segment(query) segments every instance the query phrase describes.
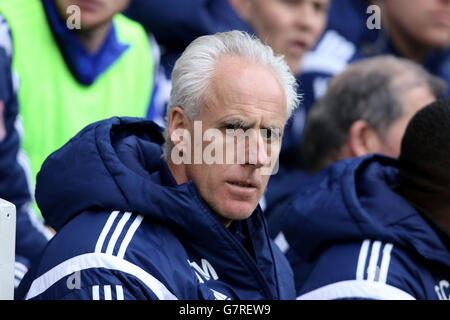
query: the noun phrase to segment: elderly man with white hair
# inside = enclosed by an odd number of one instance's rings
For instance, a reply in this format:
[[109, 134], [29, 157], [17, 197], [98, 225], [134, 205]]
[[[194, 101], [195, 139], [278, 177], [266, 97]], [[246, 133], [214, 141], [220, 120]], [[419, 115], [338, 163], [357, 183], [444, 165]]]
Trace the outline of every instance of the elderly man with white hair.
[[38, 175], [36, 197], [45, 219], [58, 232], [19, 289], [25, 299], [190, 299], [295, 299], [292, 270], [282, 254], [269, 239], [266, 224], [258, 203], [264, 191], [279, 154], [285, 122], [299, 103], [295, 79], [282, 57], [276, 57], [271, 48], [243, 32], [233, 31], [199, 38], [190, 45], [176, 64], [172, 76], [173, 87], [167, 114], [166, 142], [159, 127], [150, 121], [131, 118], [113, 118], [90, 125], [47, 159]]

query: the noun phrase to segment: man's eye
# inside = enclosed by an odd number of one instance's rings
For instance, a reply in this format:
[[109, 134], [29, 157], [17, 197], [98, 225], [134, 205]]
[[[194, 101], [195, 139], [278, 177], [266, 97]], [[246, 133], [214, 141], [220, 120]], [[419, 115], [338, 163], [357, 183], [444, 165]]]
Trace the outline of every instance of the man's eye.
[[278, 135], [278, 130], [268, 128], [270, 129], [262, 129], [261, 131], [262, 137], [268, 140], [269, 140], [273, 139], [278, 138], [279, 134]]
[[227, 130], [234, 130], [238, 129], [238, 126], [235, 124], [227, 124], [223, 127]]
[[252, 127], [244, 123], [240, 123], [240, 122], [238, 123], [227, 123], [223, 125], [223, 128], [228, 131], [229, 130], [235, 131], [239, 130], [243, 130], [245, 131], [251, 128]]

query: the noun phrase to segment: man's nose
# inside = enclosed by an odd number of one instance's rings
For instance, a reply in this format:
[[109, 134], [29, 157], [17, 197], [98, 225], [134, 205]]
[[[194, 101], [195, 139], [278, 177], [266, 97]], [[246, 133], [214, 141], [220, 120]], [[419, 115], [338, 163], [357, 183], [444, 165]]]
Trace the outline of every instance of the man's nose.
[[246, 165], [251, 165], [257, 168], [263, 167], [268, 165], [270, 157], [268, 155], [268, 149], [264, 138], [260, 132], [255, 131], [255, 133], [251, 136], [246, 147]]

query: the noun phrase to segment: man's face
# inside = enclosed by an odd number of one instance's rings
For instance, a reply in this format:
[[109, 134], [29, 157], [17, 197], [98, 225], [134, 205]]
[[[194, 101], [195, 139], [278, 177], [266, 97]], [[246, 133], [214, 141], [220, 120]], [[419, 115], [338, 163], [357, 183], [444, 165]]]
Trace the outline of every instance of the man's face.
[[425, 86], [417, 86], [405, 92], [403, 99], [403, 106], [404, 114], [398, 119], [391, 126], [383, 143], [380, 152], [387, 155], [395, 158], [400, 155], [401, 145], [401, 141], [409, 122], [416, 113], [424, 107], [436, 100], [435, 96], [431, 92], [429, 88]]
[[64, 17], [68, 17], [67, 9], [69, 6], [74, 5], [79, 7], [81, 12], [81, 28], [87, 30], [109, 23], [114, 15], [121, 12], [126, 9], [130, 1], [131, 0], [55, 0], [56, 5], [61, 15]]
[[414, 42], [421, 46], [430, 47], [444, 47], [450, 43], [450, 1], [446, 0], [383, 0], [383, 10], [382, 10], [389, 22], [389, 27], [396, 29], [399, 34], [410, 41]]
[[276, 54], [283, 54], [289, 66], [294, 74], [298, 72], [302, 57], [314, 46], [322, 33], [326, 25], [329, 0], [245, 0], [249, 2], [249, 13], [247, 18], [249, 23], [253, 28], [260, 39], [272, 47]]
[[[196, 121], [201, 121], [202, 129], [202, 135], [211, 129], [221, 133], [222, 139], [216, 139], [212, 142], [206, 141], [201, 142], [201, 149], [206, 150], [212, 146], [223, 151], [222, 163], [207, 164], [203, 160], [201, 164], [188, 164], [184, 166], [185, 174], [188, 180], [192, 180], [198, 189], [201, 196], [214, 212], [218, 214], [219, 219], [226, 225], [233, 220], [238, 220], [248, 218], [256, 207], [264, 191], [271, 173], [270, 169], [275, 165], [281, 146], [281, 138], [286, 118], [286, 97], [281, 83], [272, 71], [266, 67], [248, 62], [241, 58], [233, 56], [224, 56], [219, 59], [216, 70], [203, 99], [203, 106]], [[247, 139], [245, 143], [239, 146], [236, 138], [232, 135], [232, 131], [240, 129], [249, 134], [254, 139]], [[192, 146], [195, 146], [194, 125], [192, 121], [187, 127], [192, 138]], [[238, 162], [238, 156], [243, 147], [244, 161]], [[264, 134], [265, 130], [274, 133], [272, 139]]]

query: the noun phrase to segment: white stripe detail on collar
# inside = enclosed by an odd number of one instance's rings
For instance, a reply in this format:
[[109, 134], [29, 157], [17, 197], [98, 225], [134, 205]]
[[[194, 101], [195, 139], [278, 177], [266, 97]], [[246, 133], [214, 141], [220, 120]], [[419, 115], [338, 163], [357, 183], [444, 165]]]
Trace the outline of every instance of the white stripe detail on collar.
[[100, 253], [102, 249], [105, 239], [111, 228], [113, 224], [113, 223], [117, 216], [119, 212], [120, 211], [113, 211], [110, 215], [103, 229], [102, 230], [95, 247], [95, 250], [93, 251]]

